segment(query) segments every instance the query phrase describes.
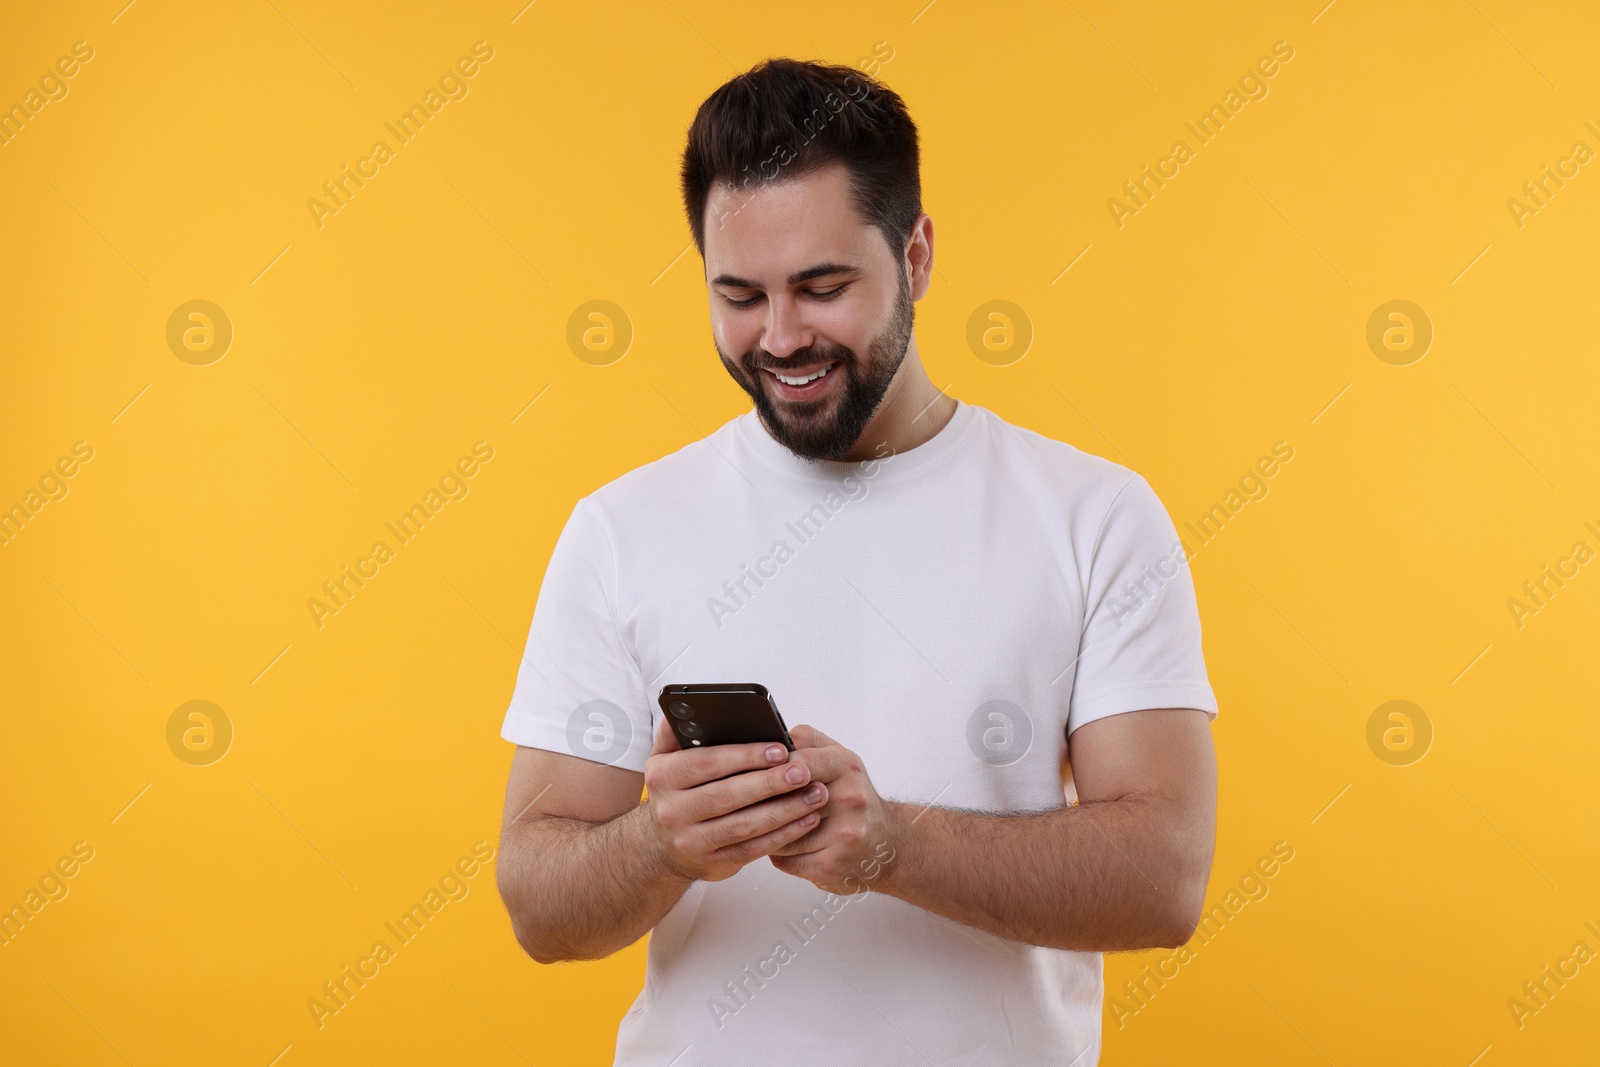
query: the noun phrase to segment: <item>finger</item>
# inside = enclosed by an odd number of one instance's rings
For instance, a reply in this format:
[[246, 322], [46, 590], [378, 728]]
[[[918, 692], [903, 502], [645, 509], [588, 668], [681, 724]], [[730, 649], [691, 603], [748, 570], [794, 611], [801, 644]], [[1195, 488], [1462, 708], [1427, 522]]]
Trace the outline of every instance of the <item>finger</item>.
[[768, 857], [774, 868], [781, 872], [806, 881], [811, 881], [811, 872], [815, 862], [807, 855], [790, 856], [777, 852], [772, 852]]
[[681, 746], [665, 715], [663, 715], [658, 722], [650, 755], [681, 750]]
[[835, 744], [824, 747], [813, 747], [801, 748], [797, 739], [797, 749], [791, 756], [791, 761], [803, 763], [809, 768], [811, 781], [834, 782], [850, 773], [856, 765], [857, 761], [853, 753]]
[[758, 743], [715, 745], [685, 750], [666, 761], [661, 771], [661, 782], [666, 788], [689, 789], [748, 771], [769, 768], [785, 763], [790, 759], [790, 754], [782, 744]]
[[[759, 805], [762, 801], [787, 795], [799, 797], [812, 782], [811, 769], [801, 761], [791, 762], [756, 771], [743, 772], [687, 791], [685, 802], [691, 806], [697, 820], [711, 820]], [[828, 795], [824, 789], [823, 800]]]
[[[833, 806], [825, 799], [817, 809], [819, 817], [818, 825], [809, 833], [797, 839], [773, 854], [778, 856], [794, 857], [820, 851], [828, 845], [827, 832], [829, 816], [835, 813], [829, 809]], [[820, 781], [817, 786], [827, 789]]]
[[838, 745], [838, 743], [818, 729], [808, 724], [801, 724], [790, 729], [790, 736], [797, 748], [812, 748]]
[[802, 817], [811, 811], [823, 808], [828, 803], [829, 795], [827, 788], [819, 783], [813, 783], [806, 788], [793, 790], [785, 795], [763, 800], [718, 817], [702, 820], [698, 823], [716, 845], [725, 847], [763, 835], [778, 827]]
[[732, 860], [742, 863], [768, 855], [812, 831], [820, 819], [816, 812], [812, 812], [761, 835], [723, 848], [718, 851]]
[[819, 810], [818, 824], [805, 834], [771, 853], [774, 857], [797, 857], [821, 851], [826, 847], [826, 842], [821, 817], [827, 814]]

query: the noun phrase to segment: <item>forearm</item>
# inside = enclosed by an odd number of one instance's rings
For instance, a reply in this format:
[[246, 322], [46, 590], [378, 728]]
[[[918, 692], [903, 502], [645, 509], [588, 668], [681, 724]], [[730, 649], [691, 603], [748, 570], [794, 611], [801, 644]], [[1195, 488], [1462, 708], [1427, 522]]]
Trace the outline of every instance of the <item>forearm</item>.
[[648, 807], [643, 804], [614, 819], [599, 823], [547, 815], [517, 821], [506, 829], [497, 866], [500, 887], [519, 943], [538, 963], [601, 959], [637, 941], [669, 911], [692, 881], [665, 866], [649, 822]]
[[1179, 945], [1188, 940], [1198, 919], [1211, 862], [1212, 838], [1171, 810], [1171, 802], [1157, 797], [1130, 797], [1037, 813], [996, 815], [888, 802], [897, 831], [896, 856], [873, 888], [924, 909], [1005, 938], [1048, 947], [1089, 951], [1113, 951]]

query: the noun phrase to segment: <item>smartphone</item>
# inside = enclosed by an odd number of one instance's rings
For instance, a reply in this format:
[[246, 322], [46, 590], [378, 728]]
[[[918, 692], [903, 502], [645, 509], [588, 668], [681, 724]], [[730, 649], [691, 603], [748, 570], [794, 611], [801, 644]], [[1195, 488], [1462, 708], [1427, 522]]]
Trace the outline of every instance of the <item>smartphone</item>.
[[683, 749], [723, 744], [766, 742], [779, 743], [792, 752], [795, 747], [773, 698], [764, 686], [754, 683], [724, 683], [720, 684], [677, 684], [664, 686], [659, 693], [658, 701]]

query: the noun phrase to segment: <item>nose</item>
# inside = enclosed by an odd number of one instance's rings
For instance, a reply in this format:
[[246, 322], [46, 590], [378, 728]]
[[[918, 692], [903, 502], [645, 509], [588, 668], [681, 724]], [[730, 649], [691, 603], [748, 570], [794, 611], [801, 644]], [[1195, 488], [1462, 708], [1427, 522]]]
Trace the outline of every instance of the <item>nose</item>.
[[770, 354], [781, 359], [786, 358], [795, 352], [810, 347], [814, 338], [806, 323], [799, 303], [786, 295], [768, 299], [769, 315], [763, 340], [763, 346]]

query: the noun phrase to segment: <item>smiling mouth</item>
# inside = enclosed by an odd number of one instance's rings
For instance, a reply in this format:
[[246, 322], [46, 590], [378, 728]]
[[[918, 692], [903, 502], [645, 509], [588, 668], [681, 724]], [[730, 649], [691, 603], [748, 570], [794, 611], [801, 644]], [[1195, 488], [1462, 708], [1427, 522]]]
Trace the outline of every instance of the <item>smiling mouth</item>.
[[781, 382], [792, 387], [800, 387], [808, 384], [827, 375], [836, 364], [830, 363], [819, 368], [809, 373], [801, 375], [785, 375], [771, 368], [764, 368]]

